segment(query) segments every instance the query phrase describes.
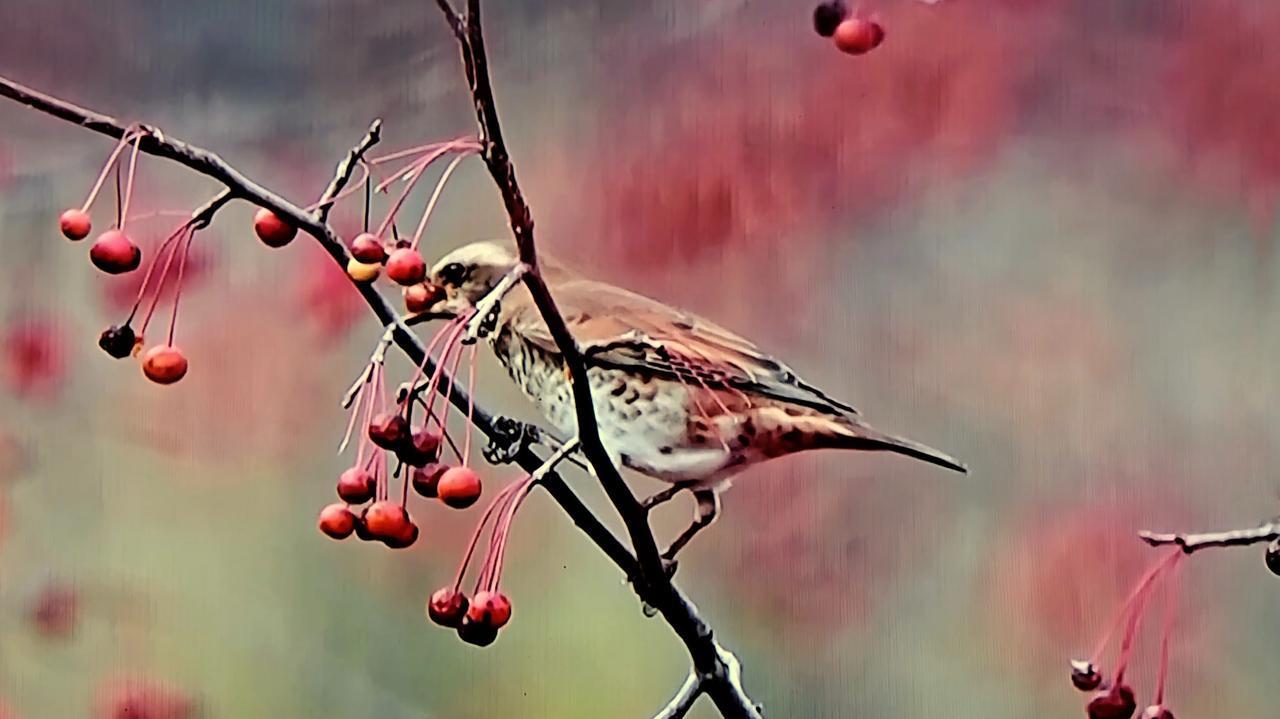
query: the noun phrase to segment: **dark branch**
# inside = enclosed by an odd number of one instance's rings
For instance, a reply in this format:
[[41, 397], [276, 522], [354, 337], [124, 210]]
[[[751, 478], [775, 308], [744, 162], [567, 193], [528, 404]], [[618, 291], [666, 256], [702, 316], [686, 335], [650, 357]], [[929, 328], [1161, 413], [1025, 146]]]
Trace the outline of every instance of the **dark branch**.
[[380, 141], [382, 123], [381, 119], [375, 119], [371, 124], [365, 136], [358, 145], [351, 149], [348, 154], [336, 169], [334, 178], [322, 194], [318, 206], [318, 217], [321, 222], [326, 221], [337, 196], [349, 181], [357, 165], [371, 148]]
[[[169, 137], [153, 129], [153, 134], [142, 140], [142, 152], [166, 158], [225, 184], [225, 190], [195, 213], [193, 217], [206, 221], [218, 209], [233, 199], [243, 199], [270, 210], [312, 236], [340, 266], [345, 268], [349, 255], [345, 246], [330, 227], [313, 215], [253, 182], [211, 152]], [[632, 554], [593, 514], [557, 475], [549, 474], [541, 483], [578, 527], [628, 576], [634, 576], [638, 567]], [[0, 96], [8, 97], [45, 113], [118, 140], [127, 128], [112, 117], [85, 109], [0, 77]], [[434, 371], [435, 365], [425, 354], [425, 348], [398, 314], [371, 284], [352, 283], [383, 326], [395, 326], [394, 341], [413, 363], [427, 362], [427, 373]], [[464, 412], [471, 401], [460, 383], [440, 382], [439, 387], [453, 386], [447, 400]], [[494, 434], [492, 415], [477, 405], [473, 411], [474, 425], [487, 436]], [[526, 449], [515, 460], [521, 467], [532, 473], [544, 462], [536, 453]]]
[[1276, 517], [1254, 528], [1210, 533], [1156, 533], [1148, 531], [1139, 532], [1139, 537], [1151, 546], [1175, 545], [1181, 547], [1184, 553], [1189, 554], [1202, 549], [1216, 547], [1246, 546], [1274, 540], [1280, 537], [1280, 517]]
[[482, 158], [501, 194], [521, 262], [530, 268], [522, 278], [557, 346], [571, 379], [579, 442], [605, 492], [625, 524], [639, 567], [639, 575], [632, 575], [634, 587], [644, 601], [657, 610], [686, 645], [700, 680], [699, 685], [725, 717], [760, 717], [760, 711], [741, 688], [739, 661], [716, 641], [709, 626], [667, 575], [648, 520], [648, 515], [621, 476], [600, 438], [585, 362], [541, 274], [535, 241], [533, 215], [522, 193], [504, 141], [488, 67], [479, 0], [468, 0], [462, 33], [447, 0], [438, 0], [459, 43], [464, 69], [476, 112]]

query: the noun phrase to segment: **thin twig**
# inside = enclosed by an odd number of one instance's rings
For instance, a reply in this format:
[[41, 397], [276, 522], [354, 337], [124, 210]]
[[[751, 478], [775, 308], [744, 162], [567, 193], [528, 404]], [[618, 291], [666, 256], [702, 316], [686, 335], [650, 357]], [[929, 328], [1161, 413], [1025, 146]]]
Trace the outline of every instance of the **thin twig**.
[[1176, 545], [1182, 548], [1183, 552], [1189, 554], [1205, 548], [1220, 547], [1245, 546], [1274, 540], [1280, 537], [1280, 517], [1276, 517], [1254, 528], [1208, 533], [1157, 533], [1143, 530], [1138, 536], [1150, 546]]
[[666, 705], [655, 715], [654, 719], [684, 719], [702, 693], [702, 680], [696, 670], [691, 669], [684, 682], [670, 702]]
[[348, 154], [337, 167], [333, 179], [322, 194], [317, 207], [318, 218], [322, 222], [326, 221], [338, 194], [349, 181], [357, 165], [368, 151], [380, 141], [382, 123], [381, 119], [375, 119], [370, 125], [366, 134], [359, 144], [350, 150]]

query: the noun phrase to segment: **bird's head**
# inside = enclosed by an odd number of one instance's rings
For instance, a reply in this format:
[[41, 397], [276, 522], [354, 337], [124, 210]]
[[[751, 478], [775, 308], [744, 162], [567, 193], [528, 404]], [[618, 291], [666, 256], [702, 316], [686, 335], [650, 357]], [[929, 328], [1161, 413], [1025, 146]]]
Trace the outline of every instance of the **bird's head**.
[[466, 245], [449, 253], [436, 262], [430, 270], [428, 281], [444, 290], [446, 296], [430, 309], [430, 313], [444, 316], [456, 317], [470, 309], [494, 287], [517, 263], [517, 258], [509, 244], [495, 241], [481, 241]]

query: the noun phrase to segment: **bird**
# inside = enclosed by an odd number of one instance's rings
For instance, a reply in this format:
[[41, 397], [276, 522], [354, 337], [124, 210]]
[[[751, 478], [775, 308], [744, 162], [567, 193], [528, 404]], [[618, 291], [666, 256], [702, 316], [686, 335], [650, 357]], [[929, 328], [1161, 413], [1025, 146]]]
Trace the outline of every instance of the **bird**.
[[[720, 496], [739, 472], [769, 460], [807, 450], [836, 449], [892, 452], [962, 473], [969, 471], [963, 462], [926, 445], [873, 428], [853, 406], [829, 396], [754, 343], [702, 317], [617, 286], [583, 276], [539, 252], [538, 269], [579, 348], [587, 373], [601, 442], [614, 463], [671, 485], [642, 502], [648, 510], [688, 490], [696, 502], [693, 521], [661, 555], [668, 562], [720, 514]], [[486, 339], [500, 364], [556, 431], [567, 437], [577, 437], [577, 423], [571, 387], [562, 355], [528, 290], [519, 282], [498, 300]], [[426, 312], [433, 317], [457, 318], [472, 313], [521, 263], [509, 242], [477, 241], [447, 253], [430, 267], [428, 280], [443, 294]]]

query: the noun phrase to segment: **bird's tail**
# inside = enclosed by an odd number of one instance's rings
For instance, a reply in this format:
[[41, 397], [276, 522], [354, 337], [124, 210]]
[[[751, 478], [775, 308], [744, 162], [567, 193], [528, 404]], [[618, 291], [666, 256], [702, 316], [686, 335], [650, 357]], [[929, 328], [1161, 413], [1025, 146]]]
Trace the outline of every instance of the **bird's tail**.
[[945, 453], [909, 439], [884, 433], [854, 418], [843, 418], [837, 430], [827, 435], [825, 444], [829, 447], [870, 451], [888, 451], [908, 456], [962, 473], [967, 473], [968, 469], [966, 465]]

